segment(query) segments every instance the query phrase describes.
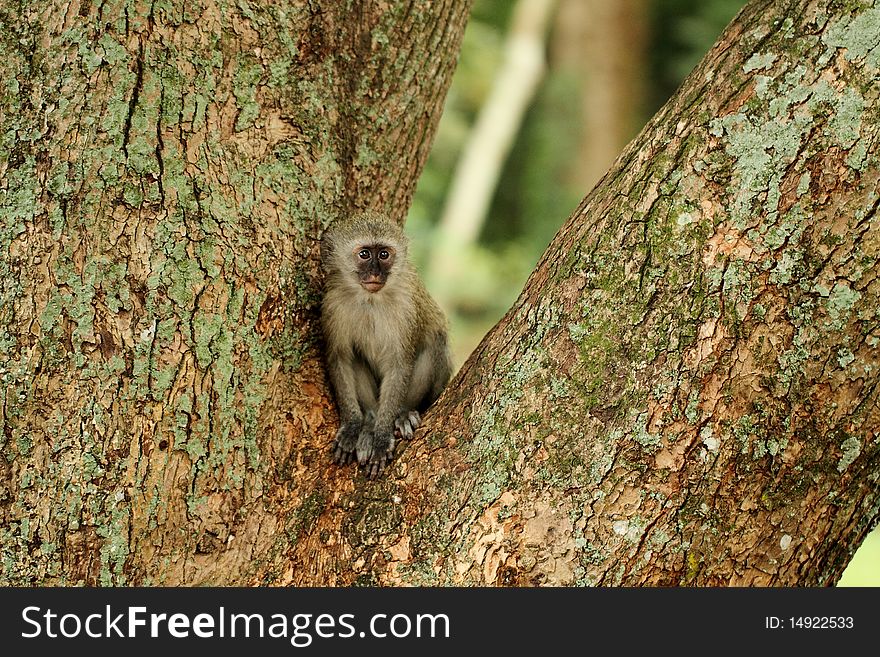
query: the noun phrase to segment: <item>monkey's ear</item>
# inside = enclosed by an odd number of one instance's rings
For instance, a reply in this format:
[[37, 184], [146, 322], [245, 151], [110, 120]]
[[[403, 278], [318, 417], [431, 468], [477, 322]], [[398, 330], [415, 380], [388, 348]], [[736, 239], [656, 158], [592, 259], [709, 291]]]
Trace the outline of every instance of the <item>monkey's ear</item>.
[[320, 243], [320, 250], [321, 264], [325, 269], [329, 267], [329, 261], [332, 250], [332, 246], [330, 236], [325, 233]]

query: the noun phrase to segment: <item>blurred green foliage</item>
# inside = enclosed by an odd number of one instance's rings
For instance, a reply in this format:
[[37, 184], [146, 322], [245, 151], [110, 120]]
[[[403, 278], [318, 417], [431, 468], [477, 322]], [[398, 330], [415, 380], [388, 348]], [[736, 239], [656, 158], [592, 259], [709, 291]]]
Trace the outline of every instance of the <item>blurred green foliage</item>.
[[[568, 71], [555, 69], [552, 61], [509, 155], [478, 243], [462, 255], [470, 284], [461, 287], [447, 310], [450, 316], [456, 360], [459, 365], [487, 331], [514, 302], [527, 277], [557, 230], [589, 190], [566, 184], [566, 169], [575, 156], [581, 128], [579, 80]], [[505, 38], [515, 2], [506, 0], [476, 0], [463, 42], [460, 58], [427, 166], [420, 179], [406, 227], [413, 238], [413, 256], [425, 272], [433, 230], [440, 217], [459, 154], [502, 61]], [[727, 22], [743, 4], [743, 0], [647, 0], [646, 9], [651, 30], [644, 67], [651, 72], [642, 77], [651, 85], [642, 95], [648, 100], [633, 128], [633, 135], [668, 97], [715, 40]]]
[[652, 27], [649, 66], [653, 83], [648, 91], [648, 113], [652, 115], [676, 89], [709, 49], [725, 27], [745, 4], [744, 0], [654, 0], [650, 5]]

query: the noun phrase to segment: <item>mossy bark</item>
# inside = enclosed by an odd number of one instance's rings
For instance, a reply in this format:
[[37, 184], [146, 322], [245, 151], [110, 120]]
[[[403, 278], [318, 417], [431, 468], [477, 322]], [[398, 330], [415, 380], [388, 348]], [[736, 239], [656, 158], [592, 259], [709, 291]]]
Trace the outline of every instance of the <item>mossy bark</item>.
[[[880, 417], [877, 392], [880, 337], [878, 205], [880, 200], [880, 11], [872, 2], [758, 1], [748, 4], [673, 98], [633, 141], [552, 242], [513, 308], [473, 354], [433, 416], [424, 438], [402, 456], [392, 495], [402, 498], [404, 523], [370, 556], [384, 583], [660, 585], [825, 585], [835, 583], [859, 543], [880, 516]], [[396, 550], [405, 557], [383, 563]]]
[[877, 408], [878, 354], [877, 211], [880, 204], [880, 10], [871, 2], [757, 0], [745, 8], [678, 93], [634, 140], [554, 239], [514, 307], [482, 343], [386, 474], [377, 482], [328, 462], [335, 420], [317, 347], [315, 240], [331, 219], [352, 207], [379, 207], [399, 217], [405, 208], [447, 80], [463, 19], [461, 3], [413, 5], [414, 14], [399, 18], [359, 2], [355, 20], [328, 3], [265, 9], [254, 4], [208, 5], [71, 5], [67, 13], [13, 6], [2, 22], [3, 137], [2, 330], [2, 578], [5, 583], [231, 584], [691, 584], [812, 585], [833, 583], [880, 512], [880, 425]]
[[427, 154], [453, 68], [470, 3], [453, 0], [425, 3], [185, 0], [25, 2], [0, 1], [0, 287], [0, 584], [218, 584], [284, 580], [290, 551], [321, 507], [326, 445], [335, 421], [317, 346], [317, 238], [333, 218], [357, 208], [377, 208], [402, 221]]

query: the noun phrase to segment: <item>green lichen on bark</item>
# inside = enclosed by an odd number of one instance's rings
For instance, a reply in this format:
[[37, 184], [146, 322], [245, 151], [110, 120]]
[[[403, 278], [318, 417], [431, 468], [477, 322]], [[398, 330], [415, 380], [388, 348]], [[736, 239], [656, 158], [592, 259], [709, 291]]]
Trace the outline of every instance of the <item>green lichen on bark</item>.
[[[265, 294], [251, 293], [245, 302], [244, 289], [226, 282], [228, 273], [246, 262], [240, 257], [254, 235], [242, 233], [223, 199], [227, 191], [218, 184], [203, 191], [187, 166], [181, 143], [165, 134], [161, 119], [187, 103], [173, 95], [184, 87], [200, 89], [201, 81], [223, 76], [222, 61], [212, 55], [201, 62], [210, 75], [178, 74], [178, 65], [165, 66], [174, 56], [151, 39], [152, 17], [141, 24], [140, 45], [133, 52], [123, 45], [121, 33], [94, 34], [87, 28], [64, 31], [57, 46], [69, 56], [74, 51], [71, 69], [111, 81], [107, 97], [72, 94], [86, 82], [69, 73], [60, 84], [46, 83], [43, 111], [59, 129], [81, 121], [85, 139], [100, 146], [76, 152], [74, 163], [56, 157], [46, 175], [29, 166], [5, 172], [8, 183], [21, 176], [31, 189], [31, 203], [6, 196], [4, 228], [19, 214], [31, 220], [60, 207], [62, 220], [53, 230], [53, 238], [63, 245], [52, 263], [51, 275], [63, 285], [39, 312], [41, 341], [57, 372], [63, 372], [60, 383], [88, 398], [110, 385], [120, 385], [116, 416], [136, 415], [142, 403], [164, 405], [187, 362], [189, 349], [213, 389], [214, 395], [189, 395], [172, 422], [154, 426], [156, 441], [178, 441], [198, 470], [215, 468], [230, 457], [232, 466], [226, 486], [241, 487], [245, 468], [257, 468], [256, 411], [264, 401], [262, 380], [272, 365], [254, 328]], [[129, 549], [118, 536], [130, 520], [124, 504], [116, 506], [103, 522], [104, 508], [98, 505], [87, 522], [98, 522], [98, 536], [103, 538], [101, 583], [124, 583], [121, 567]], [[59, 442], [87, 448], [91, 426], [101, 430], [100, 406], [86, 403], [57, 426]], [[103, 199], [113, 194], [143, 219], [144, 233], [119, 233]], [[102, 462], [109, 471], [101, 473], [124, 481], [124, 460], [111, 465], [98, 448], [94, 458], [89, 450], [69, 472], [76, 485]], [[131, 331], [135, 343], [126, 349], [109, 318], [143, 310]], [[153, 222], [151, 205], [163, 200], [166, 188], [173, 201], [165, 205], [161, 221]], [[81, 261], [86, 235], [104, 245]], [[104, 209], [89, 217], [70, 212], [72, 205]], [[215, 298], [209, 310], [186, 311], [206, 296]], [[211, 169], [209, 149], [199, 149], [197, 163]], [[196, 99], [192, 121], [203, 121], [204, 105]], [[107, 354], [109, 368], [93, 357], [96, 344]], [[121, 435], [119, 426], [101, 431], [105, 440]], [[249, 355], [250, 367], [241, 367], [240, 350]], [[238, 182], [241, 188], [257, 187], [244, 176]], [[9, 239], [2, 245], [7, 253], [15, 248]], [[247, 456], [242, 460], [232, 455], [242, 448]], [[135, 271], [125, 258], [138, 257]], [[148, 251], [136, 248], [146, 236]], [[30, 434], [38, 427], [15, 427]], [[207, 423], [183, 418], [211, 418]], [[20, 497], [22, 512], [30, 504]], [[18, 371], [20, 377], [33, 376], [31, 372]], [[58, 349], [66, 338], [69, 347]], [[70, 374], [80, 371], [78, 382]], [[42, 482], [49, 490], [52, 480]]]
[[880, 32], [880, 8], [873, 7], [866, 3], [860, 6], [863, 11], [854, 12], [838, 21], [834, 21], [823, 34], [822, 40], [828, 49], [824, 57], [819, 60], [821, 65], [826, 63], [828, 58], [838, 49], [845, 49], [844, 57], [851, 61], [863, 59], [868, 66], [876, 70], [880, 68], [880, 40], [878, 36]]
[[[775, 512], [767, 522], [794, 541], [806, 541], [812, 532], [798, 512], [777, 513], [839, 490], [871, 500], [877, 495], [860, 483], [873, 458], [864, 449], [875, 423], [873, 386], [864, 384], [879, 355], [872, 328], [878, 302], [873, 283], [879, 253], [869, 230], [878, 205], [878, 80], [872, 59], [876, 51], [875, 8], [799, 7], [753, 3], [672, 101], [659, 113], [557, 236], [497, 337], [501, 352], [492, 355], [505, 380], [490, 384], [474, 413], [474, 443], [467, 452], [480, 464], [498, 455], [500, 467], [486, 483], [481, 502], [538, 481], [573, 505], [578, 580], [587, 583], [640, 582], [641, 573], [668, 573], [662, 583], [738, 581], [723, 572], [728, 541], [752, 521], [737, 506]], [[752, 569], [744, 559], [741, 572], [778, 574], [791, 551]], [[822, 555], [845, 549], [833, 542], [814, 554], [817, 583], [827, 583], [833, 569], [821, 570]], [[751, 484], [765, 491], [754, 500], [734, 499]], [[864, 532], [876, 516], [863, 518], [855, 532]], [[663, 531], [662, 554], [649, 547]], [[534, 575], [540, 566], [524, 565]]]
[[[315, 372], [316, 237], [337, 216], [357, 203], [402, 212], [437, 114], [423, 109], [443, 94], [454, 52], [432, 56], [439, 74], [424, 82], [411, 63], [426, 58], [431, 38], [405, 43], [406, 35], [429, 34], [438, 15], [454, 18], [459, 34], [464, 8], [413, 13], [367, 11], [355, 22], [312, 5], [124, 0], [57, 11], [45, 3], [0, 5], [0, 331], [2, 394], [0, 447], [10, 467], [0, 581], [19, 584], [161, 582], [165, 566], [182, 580], [181, 565], [195, 552], [224, 551], [235, 533], [278, 501], [266, 502], [278, 460], [291, 459], [284, 429], [302, 431], [303, 417], [315, 417], [306, 399], [293, 399], [305, 384], [314, 405], [321, 393], [321, 381], [301, 381], [304, 366]], [[389, 185], [363, 186], [388, 164], [410, 166]], [[58, 574], [59, 553], [101, 568]], [[417, 133], [425, 142], [401, 147], [395, 130], [378, 130], [379, 124]], [[296, 539], [274, 541], [272, 559], [282, 559]], [[371, 149], [378, 163], [354, 156]], [[165, 554], [147, 562], [157, 544]]]

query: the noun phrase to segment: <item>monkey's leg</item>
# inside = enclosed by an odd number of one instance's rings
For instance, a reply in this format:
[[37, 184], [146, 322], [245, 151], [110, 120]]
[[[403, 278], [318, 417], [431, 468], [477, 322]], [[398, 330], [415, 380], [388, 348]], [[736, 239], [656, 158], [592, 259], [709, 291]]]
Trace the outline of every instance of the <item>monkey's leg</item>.
[[357, 445], [357, 455], [359, 463], [366, 466], [368, 477], [373, 478], [381, 474], [392, 457], [395, 445], [395, 421], [399, 416], [412, 376], [412, 369], [399, 368], [390, 370], [382, 380], [379, 395], [379, 406], [373, 427], [365, 426], [360, 435]]
[[365, 414], [368, 410], [376, 410], [378, 407], [379, 383], [373, 371], [363, 359], [359, 358], [355, 358], [352, 363], [352, 367], [354, 374], [355, 385], [358, 402]]
[[412, 380], [406, 395], [405, 409], [414, 409], [423, 413], [439, 396], [449, 379], [451, 372], [451, 366], [445, 333], [435, 337], [417, 356], [413, 369]]

